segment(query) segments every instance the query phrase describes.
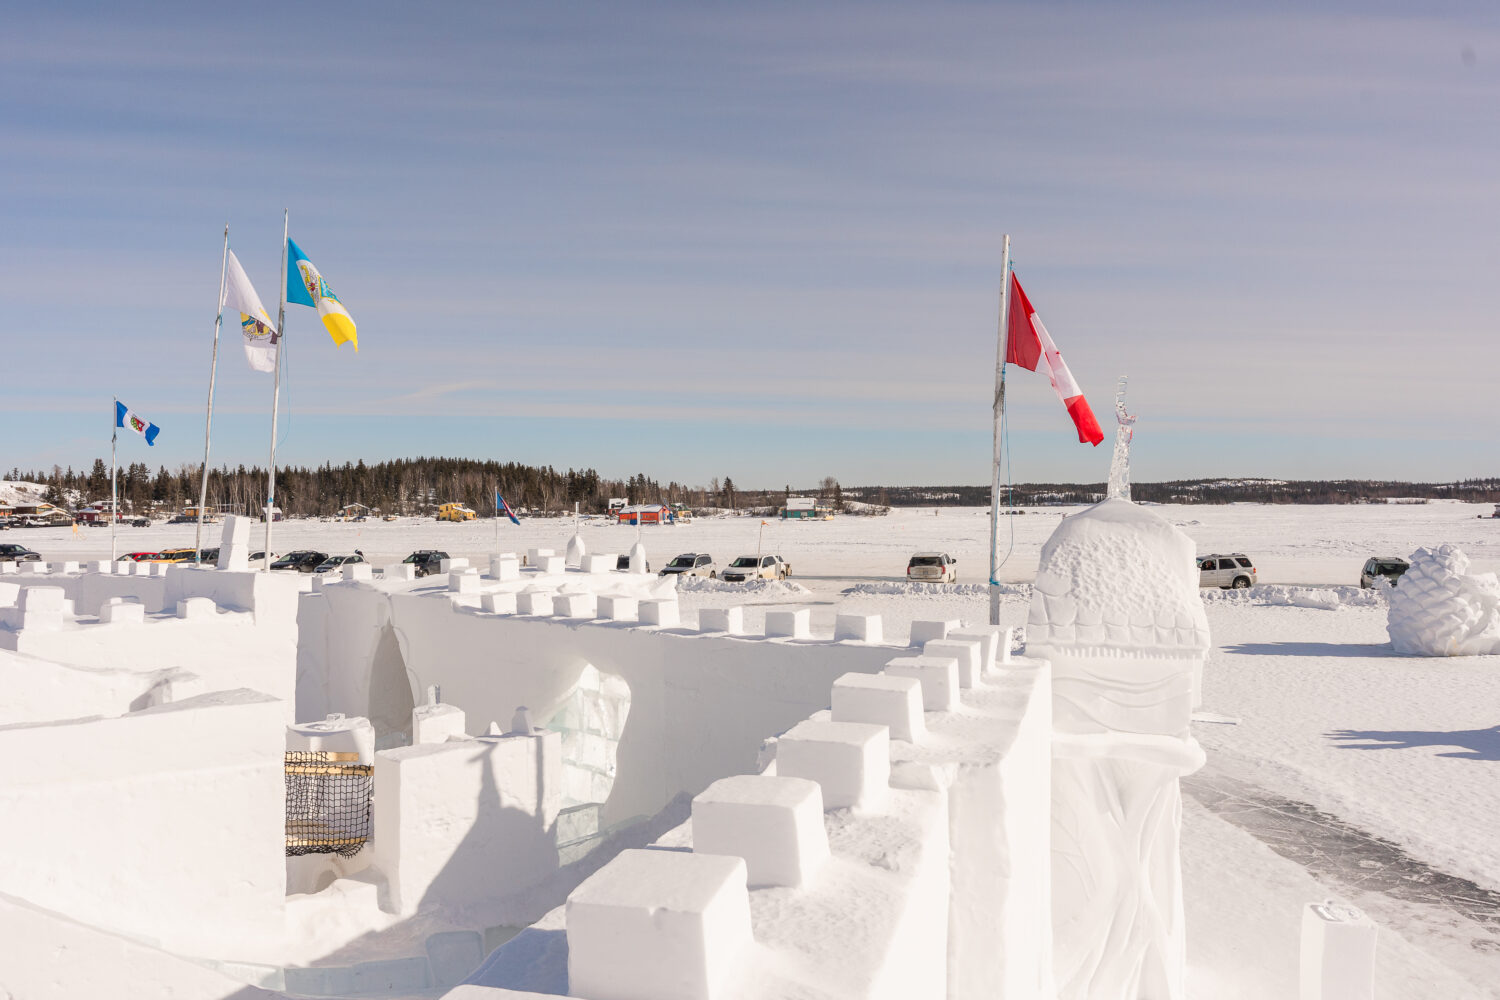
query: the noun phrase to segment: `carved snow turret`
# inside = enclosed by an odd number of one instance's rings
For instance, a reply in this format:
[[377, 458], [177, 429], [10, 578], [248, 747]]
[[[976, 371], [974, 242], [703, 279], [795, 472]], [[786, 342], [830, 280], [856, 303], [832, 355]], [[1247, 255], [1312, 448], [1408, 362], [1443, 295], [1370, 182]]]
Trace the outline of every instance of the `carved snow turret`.
[[1179, 843], [1181, 815], [1179, 778], [1200, 768], [1205, 757], [1189, 731], [1195, 679], [1209, 648], [1209, 632], [1198, 585], [1194, 542], [1160, 516], [1125, 500], [1109, 499], [1064, 520], [1043, 548], [1027, 629], [1027, 652], [1052, 663], [1054, 692], [1053, 793], [1053, 892], [1057, 995], [1068, 1000], [1175, 1000], [1184, 997], [1185, 955]]
[[1396, 653], [1433, 656], [1500, 654], [1500, 581], [1494, 573], [1468, 575], [1469, 558], [1454, 545], [1445, 544], [1432, 548], [1420, 548], [1411, 556], [1409, 569], [1401, 576], [1395, 589], [1389, 593], [1388, 630]]

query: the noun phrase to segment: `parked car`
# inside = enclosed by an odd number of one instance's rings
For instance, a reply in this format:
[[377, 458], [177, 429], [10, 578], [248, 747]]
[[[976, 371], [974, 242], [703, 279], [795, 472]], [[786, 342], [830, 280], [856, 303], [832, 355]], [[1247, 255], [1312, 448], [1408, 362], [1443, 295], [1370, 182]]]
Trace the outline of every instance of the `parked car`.
[[[258, 569], [265, 567], [265, 554], [264, 550], [258, 550], [250, 553], [247, 561], [249, 569]], [[273, 564], [279, 557], [274, 551], [271, 555], [271, 560]]]
[[158, 557], [159, 553], [154, 551], [139, 551], [122, 555], [118, 557], [117, 562], [123, 562], [127, 561], [134, 562], [154, 561]]
[[0, 547], [0, 562], [23, 562], [40, 561], [41, 558], [39, 554], [19, 544], [3, 543]]
[[738, 557], [732, 561], [720, 578], [727, 582], [742, 582], [753, 579], [780, 580], [790, 575], [792, 569], [777, 555], [768, 555], [754, 556], [749, 555]]
[[150, 519], [144, 516], [124, 517], [119, 523], [134, 527], [144, 528], [150, 526]]
[[271, 565], [271, 570], [290, 570], [309, 574], [315, 572], [318, 565], [328, 558], [328, 554], [313, 550], [296, 550], [276, 560]]
[[422, 577], [440, 571], [441, 561], [449, 558], [448, 553], [436, 550], [416, 550], [402, 562], [414, 564], [416, 577]]
[[906, 573], [908, 580], [915, 582], [929, 582], [952, 583], [958, 582], [954, 566], [956, 559], [947, 553], [937, 552], [917, 552], [910, 557]]
[[1410, 564], [1404, 559], [1394, 556], [1372, 557], [1363, 566], [1360, 577], [1360, 586], [1367, 589], [1377, 586], [1377, 581], [1384, 580], [1388, 586], [1395, 586], [1400, 577], [1410, 568]]
[[659, 574], [663, 576], [670, 575], [678, 575], [706, 577], [713, 579], [717, 578], [717, 572], [713, 564], [712, 555], [705, 553], [684, 553], [673, 558]]
[[176, 548], [161, 551], [154, 556], [152, 561], [170, 562], [172, 563], [193, 561], [196, 549], [191, 548]]
[[354, 555], [329, 556], [315, 568], [313, 572], [319, 574], [330, 572], [340, 568], [345, 565], [364, 563], [365, 560], [361, 552], [356, 551]]
[[1200, 587], [1217, 587], [1227, 589], [1245, 589], [1255, 585], [1257, 572], [1251, 560], [1243, 553], [1216, 554], [1200, 557], [1198, 561], [1200, 572]]
[[[626, 572], [630, 571], [630, 556], [627, 554], [622, 554], [617, 557], [616, 571]], [[650, 572], [651, 568], [649, 559], [646, 564], [646, 572]]]

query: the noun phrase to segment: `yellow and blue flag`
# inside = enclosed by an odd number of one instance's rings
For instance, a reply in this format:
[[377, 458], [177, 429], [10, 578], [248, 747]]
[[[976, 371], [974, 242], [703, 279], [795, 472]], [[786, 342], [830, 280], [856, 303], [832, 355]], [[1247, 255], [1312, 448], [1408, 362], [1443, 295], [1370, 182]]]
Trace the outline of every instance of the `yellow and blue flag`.
[[357, 328], [346, 308], [332, 291], [316, 267], [312, 264], [294, 241], [288, 238], [287, 249], [289, 262], [287, 288], [287, 301], [315, 308], [336, 345], [351, 341], [358, 352]]

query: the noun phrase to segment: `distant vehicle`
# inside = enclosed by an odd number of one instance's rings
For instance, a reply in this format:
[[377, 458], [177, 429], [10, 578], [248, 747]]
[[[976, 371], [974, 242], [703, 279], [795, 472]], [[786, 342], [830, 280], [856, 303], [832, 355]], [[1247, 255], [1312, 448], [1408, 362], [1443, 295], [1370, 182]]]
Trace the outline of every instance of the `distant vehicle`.
[[1390, 586], [1394, 586], [1401, 576], [1410, 568], [1410, 564], [1404, 559], [1394, 556], [1374, 557], [1367, 560], [1362, 569], [1360, 579], [1360, 587], [1368, 589], [1376, 586], [1378, 580], [1384, 579]]
[[[247, 562], [248, 567], [252, 569], [264, 568], [265, 562], [265, 554], [264, 550], [257, 550], [249, 554]], [[273, 552], [271, 556], [271, 560], [273, 564], [278, 558], [277, 554]]]
[[309, 574], [315, 572], [318, 565], [328, 558], [328, 554], [312, 550], [296, 550], [274, 561], [271, 565], [271, 570], [290, 570]]
[[347, 565], [364, 563], [365, 559], [360, 551], [352, 555], [330, 556], [322, 561], [312, 572], [318, 574], [327, 573]]
[[754, 579], [779, 580], [791, 575], [791, 568], [777, 555], [747, 556], [736, 557], [721, 575], [721, 579], [727, 582], [742, 582]]
[[131, 517], [123, 518], [119, 523], [134, 527], [140, 527], [142, 528], [150, 526], [150, 519], [144, 516]]
[[18, 544], [5, 543], [0, 545], [0, 562], [25, 562], [40, 561], [40, 554]]
[[918, 552], [910, 557], [906, 573], [908, 580], [915, 582], [928, 582], [957, 583], [955, 564], [957, 559], [946, 553], [938, 552]]
[[[629, 554], [620, 554], [617, 559], [617, 563], [616, 567], [617, 571], [627, 572], [631, 570]], [[651, 567], [648, 559], [646, 566], [646, 572], [650, 572]]]
[[397, 515], [393, 514], [387, 514], [382, 517], [383, 522], [393, 522], [397, 520]]
[[476, 516], [476, 512], [459, 503], [443, 503], [439, 508], [436, 519], [442, 521], [452, 521], [456, 522], [474, 520]]
[[449, 558], [448, 553], [436, 550], [416, 550], [402, 561], [414, 565], [416, 577], [424, 577], [433, 573], [440, 571], [442, 561]]
[[673, 558], [659, 574], [663, 576], [675, 575], [707, 577], [711, 579], [717, 578], [717, 572], [713, 565], [712, 555], [705, 553], [684, 553]]
[[139, 551], [122, 555], [118, 557], [117, 562], [123, 562], [127, 561], [134, 562], [145, 562], [157, 560], [159, 553], [154, 551]]
[[1225, 589], [1247, 589], [1255, 584], [1257, 572], [1250, 559], [1243, 553], [1213, 554], [1199, 558], [1198, 563], [1200, 571], [1200, 587], [1217, 587]]

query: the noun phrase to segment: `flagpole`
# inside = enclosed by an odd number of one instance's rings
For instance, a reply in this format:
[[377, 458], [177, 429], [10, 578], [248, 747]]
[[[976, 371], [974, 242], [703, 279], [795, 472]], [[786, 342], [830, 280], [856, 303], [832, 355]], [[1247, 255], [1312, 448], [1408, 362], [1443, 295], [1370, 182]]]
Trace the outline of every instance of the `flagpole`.
[[1010, 240], [1007, 233], [1003, 240], [1001, 289], [996, 372], [996, 384], [993, 407], [993, 437], [989, 583], [990, 625], [1000, 625], [1000, 589], [996, 575], [998, 571], [998, 524], [1000, 501], [1005, 405], [1005, 381], [1008, 351], [1009, 330]]
[[287, 289], [288, 252], [287, 248], [289, 211], [284, 209], [284, 224], [280, 295], [277, 322], [277, 349], [273, 393], [273, 404], [267, 498], [265, 514], [266, 520], [265, 543], [265, 571], [269, 572], [272, 556], [271, 540], [275, 509], [274, 493], [275, 487], [275, 460], [281, 362], [284, 351], [284, 318]]
[[211, 426], [216, 376], [217, 355], [225, 295], [229, 227], [227, 222], [224, 231], [224, 247], [221, 265], [221, 282], [215, 326], [205, 429], [205, 450], [202, 470], [200, 474], [200, 492], [194, 562], [201, 565], [202, 541], [202, 530], [204, 522], [207, 485], [206, 478], [210, 447]]
[[116, 568], [115, 561], [117, 557], [116, 548], [116, 522], [118, 518], [118, 506], [116, 482], [116, 449], [118, 421], [118, 400], [116, 396], [112, 408], [111, 471], [111, 573]]

